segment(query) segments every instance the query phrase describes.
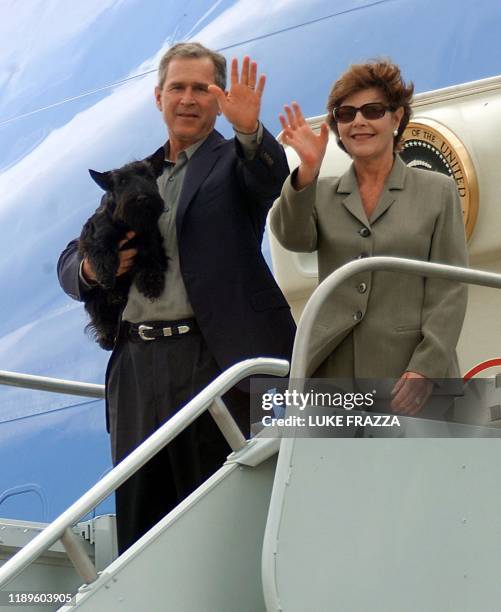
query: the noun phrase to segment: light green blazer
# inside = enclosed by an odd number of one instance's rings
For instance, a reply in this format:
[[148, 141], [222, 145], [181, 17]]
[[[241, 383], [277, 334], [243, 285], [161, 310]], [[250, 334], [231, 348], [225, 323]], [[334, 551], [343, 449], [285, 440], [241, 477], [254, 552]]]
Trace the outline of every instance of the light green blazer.
[[[393, 256], [467, 267], [467, 253], [462, 215], [457, 189], [453, 180], [438, 173], [407, 167], [398, 154], [379, 201], [369, 221], [363, 208], [353, 165], [341, 178], [322, 178], [300, 191], [293, 190], [289, 176], [270, 213], [271, 228], [280, 243], [289, 250], [301, 252], [318, 251], [319, 282], [343, 264], [363, 256]], [[391, 272], [360, 273], [343, 284], [323, 310], [309, 342], [310, 374], [329, 356], [328, 376], [351, 376], [359, 378], [399, 377], [404, 371], [414, 371], [431, 378], [459, 377], [455, 349], [464, 319], [467, 299], [466, 287], [460, 283]], [[338, 360], [335, 348], [341, 348]]]

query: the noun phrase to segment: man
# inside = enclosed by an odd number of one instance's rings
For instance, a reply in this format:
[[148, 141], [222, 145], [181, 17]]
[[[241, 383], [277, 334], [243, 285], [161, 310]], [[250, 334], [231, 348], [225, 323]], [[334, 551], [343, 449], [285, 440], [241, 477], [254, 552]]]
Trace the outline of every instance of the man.
[[[169, 140], [165, 146], [165, 170], [157, 181], [166, 206], [159, 223], [169, 261], [164, 293], [155, 302], [148, 301], [132, 285], [122, 317], [121, 329], [106, 372], [107, 407], [114, 465], [119, 462], [166, 420], [227, 367], [248, 357], [262, 356], [290, 358], [295, 327], [288, 306], [261, 254], [261, 243], [267, 213], [289, 171], [283, 149], [259, 122], [260, 103], [265, 83], [264, 75], [257, 79], [257, 65], [244, 57], [240, 76], [236, 59], [232, 61], [230, 90], [226, 93], [226, 63], [224, 57], [196, 43], [180, 43], [171, 48], [161, 60], [155, 100], [167, 126]], [[124, 551], [164, 515], [221, 466], [230, 449], [209, 415], [203, 415], [117, 491], [116, 500], [119, 551]], [[76, 241], [72, 241], [61, 255], [57, 268], [61, 286], [71, 297], [82, 300], [96, 279], [88, 260], [79, 260]], [[224, 397], [240, 426], [248, 433], [249, 425], [248, 395], [236, 389]], [[235, 129], [235, 139], [226, 141], [214, 128], [217, 115], [222, 112]], [[122, 252], [118, 275], [128, 270], [137, 251], [125, 248]], [[161, 335], [166, 327], [174, 334], [168, 338]]]

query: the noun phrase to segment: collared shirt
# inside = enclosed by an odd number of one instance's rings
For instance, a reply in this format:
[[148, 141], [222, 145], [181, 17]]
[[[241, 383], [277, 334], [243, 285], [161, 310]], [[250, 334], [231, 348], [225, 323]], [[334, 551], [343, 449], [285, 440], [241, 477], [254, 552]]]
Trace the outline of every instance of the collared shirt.
[[[123, 320], [135, 323], [146, 321], [171, 321], [189, 318], [194, 316], [181, 272], [176, 227], [176, 217], [179, 200], [188, 164], [193, 155], [206, 139], [204, 138], [179, 153], [176, 162], [166, 160], [164, 172], [157, 180], [159, 191], [164, 200], [165, 206], [158, 223], [168, 261], [163, 293], [156, 300], [150, 300], [140, 293], [134, 283], [130, 287], [127, 304], [122, 315]], [[257, 131], [252, 134], [235, 133], [242, 146], [246, 159], [252, 159], [262, 139], [263, 130], [261, 122]]]
[[163, 238], [163, 244], [167, 257], [167, 268], [163, 293], [156, 300], [150, 300], [140, 293], [133, 282], [130, 288], [127, 303], [122, 316], [123, 320], [134, 323], [159, 320], [170, 321], [189, 318], [193, 317], [193, 312], [181, 273], [175, 220], [180, 196], [188, 163], [195, 152], [204, 142], [205, 138], [178, 153], [176, 163], [166, 159], [164, 171], [157, 180], [159, 191], [164, 201], [164, 210], [160, 216], [158, 225]]

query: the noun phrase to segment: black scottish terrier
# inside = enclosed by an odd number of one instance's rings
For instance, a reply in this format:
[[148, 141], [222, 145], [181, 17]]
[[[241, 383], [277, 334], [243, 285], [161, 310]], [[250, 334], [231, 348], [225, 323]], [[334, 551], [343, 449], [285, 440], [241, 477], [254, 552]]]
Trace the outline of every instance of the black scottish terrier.
[[[163, 291], [167, 259], [157, 222], [164, 208], [164, 202], [159, 193], [156, 179], [163, 172], [164, 156], [163, 149], [144, 160], [130, 163], [118, 169], [101, 173], [89, 169], [90, 176], [106, 192], [99, 207], [83, 226], [79, 241], [79, 253], [88, 259], [96, 275], [97, 283], [84, 297], [85, 308], [91, 320], [86, 328], [102, 348], [109, 350], [113, 348], [120, 315], [126, 303], [130, 286], [133, 281], [138, 289], [146, 298], [157, 299]], [[121, 250], [133, 248], [138, 250], [132, 268], [126, 273], [116, 277], [119, 265], [119, 243], [131, 229], [136, 235], [122, 246]]]

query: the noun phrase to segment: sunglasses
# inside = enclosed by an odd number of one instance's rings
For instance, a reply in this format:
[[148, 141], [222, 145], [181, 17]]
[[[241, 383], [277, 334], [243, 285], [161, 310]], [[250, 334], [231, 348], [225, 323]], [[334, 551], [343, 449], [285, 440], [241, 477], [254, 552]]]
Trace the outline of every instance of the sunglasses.
[[374, 120], [382, 118], [388, 110], [393, 110], [391, 107], [378, 102], [364, 104], [360, 107], [349, 106], [347, 105], [337, 107], [333, 109], [333, 116], [336, 122], [343, 123], [349, 123], [354, 120], [359, 110], [364, 118], [370, 120]]

